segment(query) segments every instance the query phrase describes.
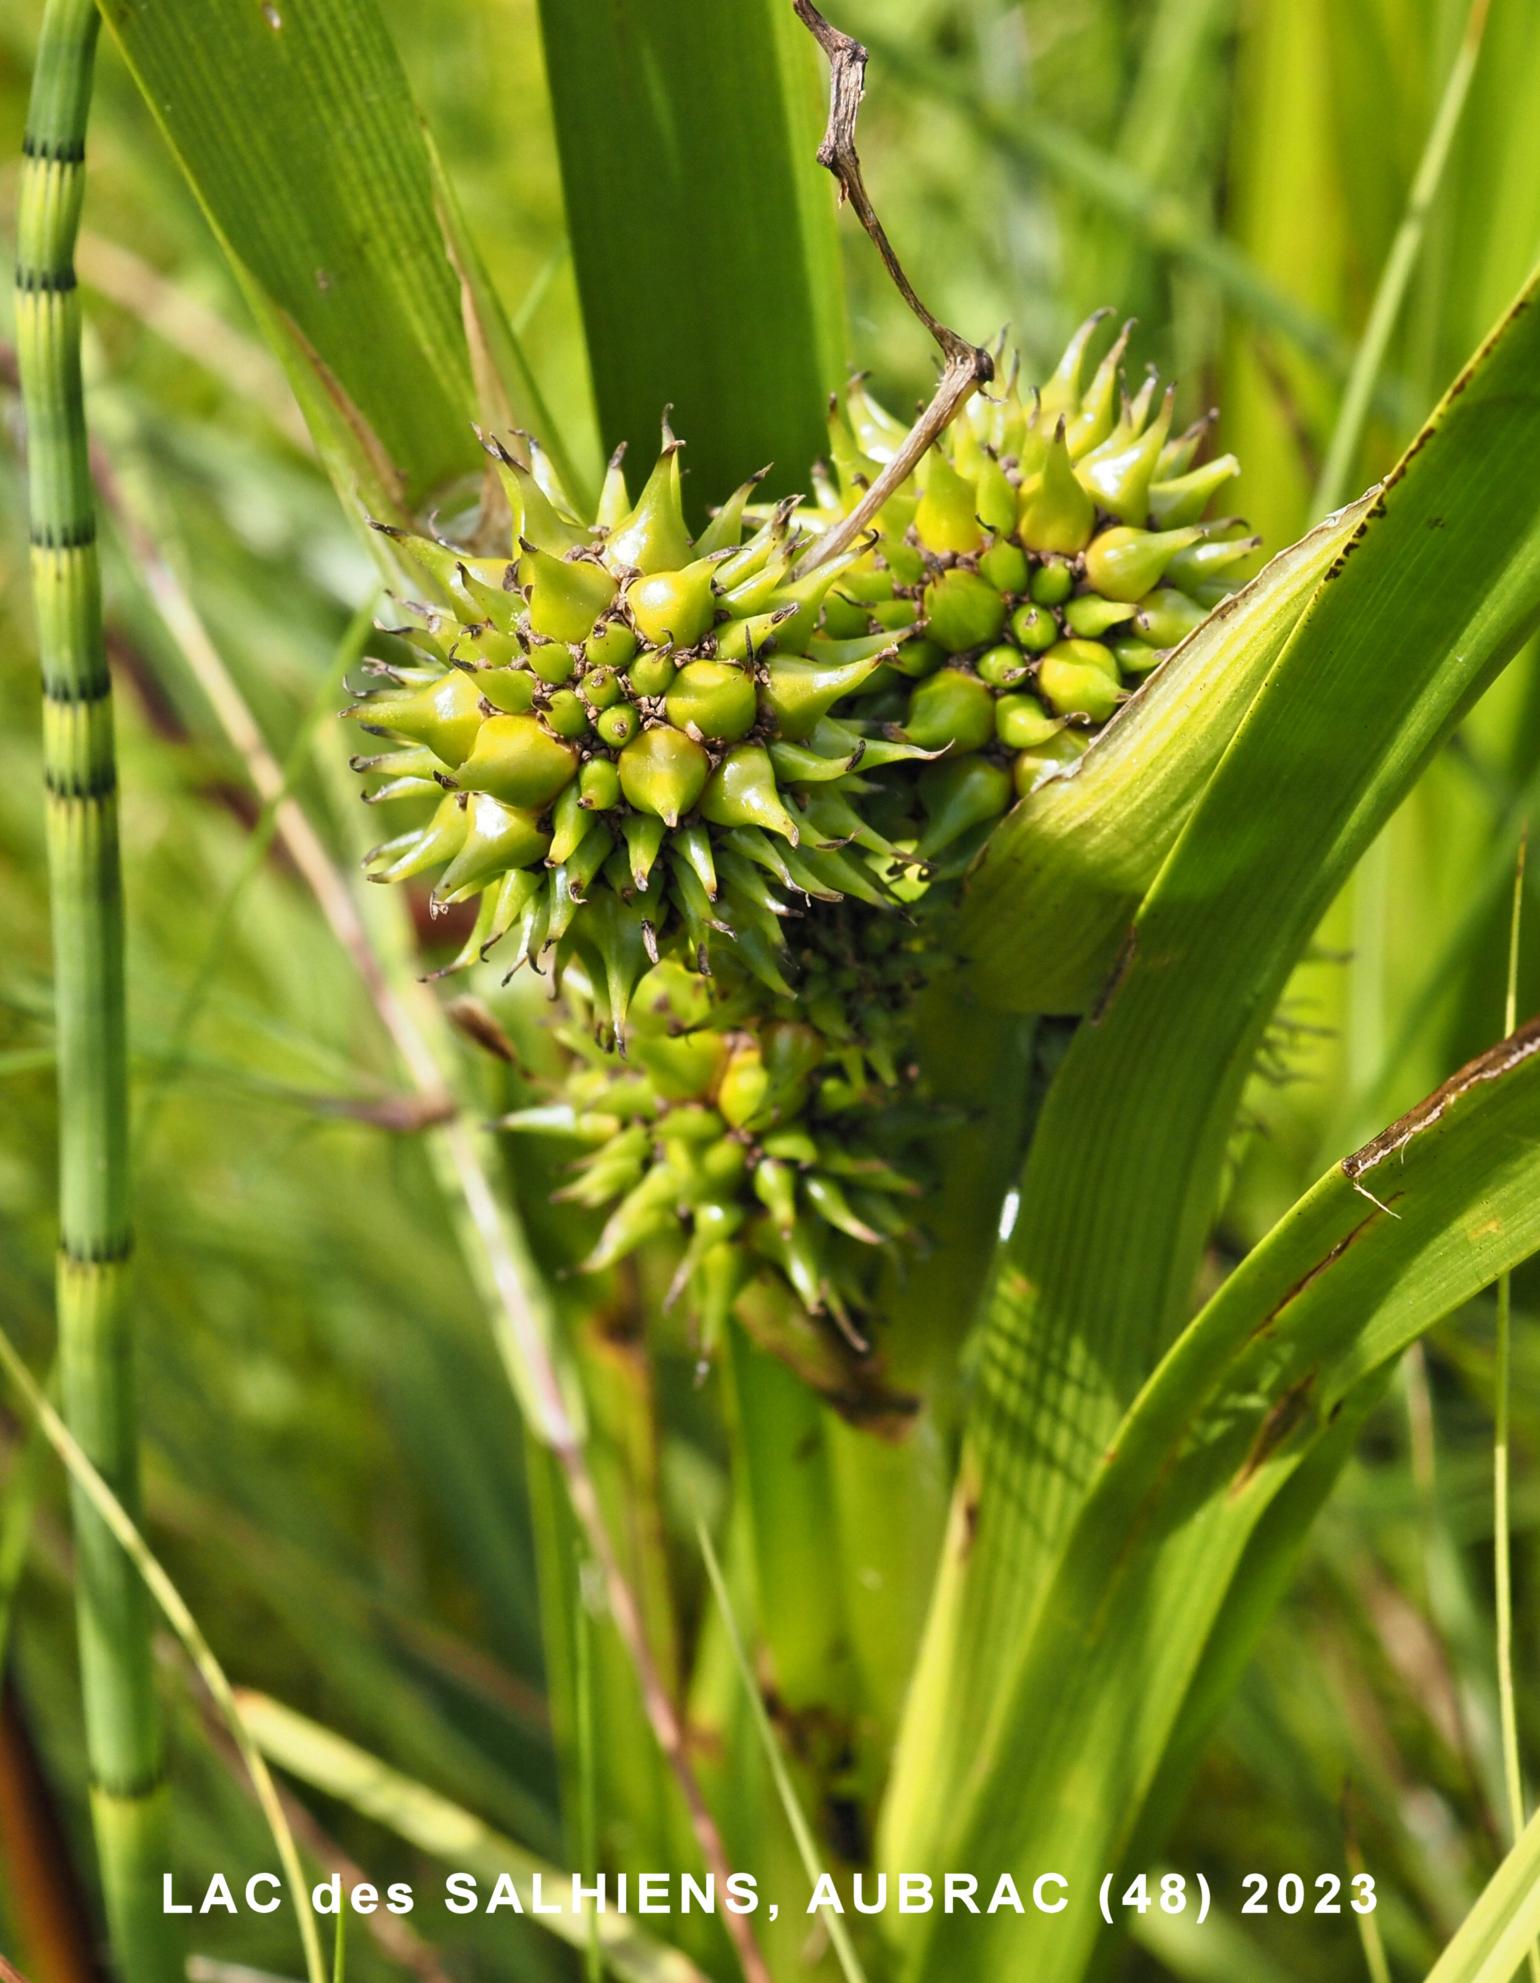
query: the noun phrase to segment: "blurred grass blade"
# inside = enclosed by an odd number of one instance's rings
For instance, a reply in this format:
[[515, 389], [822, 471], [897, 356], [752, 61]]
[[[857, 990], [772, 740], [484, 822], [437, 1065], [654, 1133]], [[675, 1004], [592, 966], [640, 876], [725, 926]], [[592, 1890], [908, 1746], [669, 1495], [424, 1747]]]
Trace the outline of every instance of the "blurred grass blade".
[[[1148, 1801], [1171, 1740], [1188, 1741], [1194, 1676], [1248, 1548], [1272, 1506], [1317, 1455], [1329, 1456], [1315, 1496], [1349, 1454], [1366, 1404], [1378, 1393], [1387, 1364], [1427, 1329], [1540, 1247], [1540, 1019], [1496, 1046], [1343, 1165], [1334, 1166], [1249, 1256], [1168, 1353], [1112, 1435], [1032, 1607], [1013, 1680], [976, 1753], [1013, 1758], [1010, 1772], [974, 1772], [941, 1817], [926, 1859], [948, 1865], [1052, 1866], [1082, 1893], [1119, 1865], [1145, 1817], [1162, 1822]], [[1038, 1946], [1023, 1947], [1019, 1920], [922, 1923], [924, 1954], [910, 1972], [927, 1980], [966, 1972], [984, 1981], [1016, 1975], [1030, 1956], [1035, 1983], [1066, 1983], [1079, 1975], [1099, 1926], [1094, 1908], [1052, 1922]], [[1072, 1800], [1063, 1794], [1081, 1757], [1096, 1757], [1096, 1776]]]
[[[1126, 170], [1158, 200], [1203, 210], [1206, 189], [1201, 186], [1201, 143], [1194, 144], [1193, 105], [1211, 97], [1213, 70], [1223, 59], [1223, 44], [1235, 27], [1236, 0], [1155, 0], [1140, 46], [1137, 69], [1116, 121], [1115, 131], [1100, 134], [1111, 166]], [[1128, 311], [1140, 293], [1141, 263], [1152, 245], [1105, 204], [1092, 201], [1087, 219], [1085, 248], [1073, 251], [1073, 275], [1079, 297], [1107, 298]], [[1036, 103], [1028, 115], [1015, 118], [1017, 126], [1035, 121]], [[1215, 227], [1213, 239], [1223, 242], [1222, 231]]]
[[895, 1811], [944, 1807], [988, 1720], [1037, 1585], [1125, 1408], [1182, 1318], [1212, 1216], [1241, 1084], [1291, 969], [1352, 866], [1458, 719], [1540, 618], [1540, 507], [1522, 498], [1540, 442], [1540, 317], [1527, 290], [1443, 402], [1327, 574], [1258, 695], [1140, 912], [1094, 1022], [1081, 1028], [1049, 1095], [1023, 1178], [1022, 1210], [987, 1307], [978, 1397], [961, 1468], [950, 1541], [901, 1748]]
[[834, 1500], [823, 1426], [829, 1409], [797, 1374], [755, 1344], [744, 1329], [733, 1326], [724, 1345], [724, 1374], [731, 1387], [735, 1455], [741, 1469], [738, 1491], [749, 1518], [760, 1646], [778, 1699], [791, 1715], [835, 1722], [849, 1712], [848, 1679], [840, 1659], [846, 1638], [845, 1589], [838, 1585], [817, 1605], [805, 1601], [839, 1539], [830, 1519]]
[[1347, 372], [1349, 349], [1333, 327], [1275, 284], [1206, 217], [1164, 191], [1127, 162], [1100, 149], [1069, 121], [1061, 121], [1034, 103], [1027, 114], [1013, 114], [979, 101], [976, 88], [944, 67], [926, 64], [900, 41], [869, 30], [863, 22], [863, 37], [873, 58], [918, 93], [946, 105], [989, 146], [1018, 166], [1048, 175], [1086, 197], [1146, 241], [1150, 249], [1185, 264], [1208, 279], [1230, 304], [1254, 323], [1279, 332], [1302, 351], [1336, 373]]
[[452, 1871], [468, 1872], [489, 1885], [506, 1876], [512, 1881], [526, 1915], [576, 1950], [583, 1951], [593, 1933], [609, 1972], [627, 1983], [707, 1983], [701, 1972], [685, 1956], [650, 1937], [618, 1909], [594, 1910], [589, 1927], [583, 1911], [534, 1909], [535, 1879], [540, 1881], [547, 1903], [552, 1895], [570, 1895], [570, 1876], [530, 1854], [445, 1797], [395, 1771], [340, 1736], [262, 1694], [243, 1692], [239, 1700], [246, 1722], [264, 1753], [286, 1772], [392, 1832]]
[[1216, 1906], [1200, 1927], [1194, 1911], [1181, 1915], [1168, 1914], [1158, 1907], [1129, 1921], [1129, 1936], [1160, 1965], [1161, 1973], [1181, 1983], [1235, 1983], [1238, 1977], [1249, 1983], [1297, 1983], [1297, 1976]]
[[[840, 1627], [848, 1642], [863, 1720], [873, 1728], [872, 1752], [886, 1757], [892, 1749], [925, 1626], [929, 1571], [939, 1558], [951, 1486], [951, 1435], [966, 1380], [961, 1363], [968, 1324], [987, 1278], [1004, 1200], [1018, 1175], [1038, 1094], [1032, 1076], [1033, 1023], [983, 1008], [966, 973], [954, 969], [938, 976], [926, 990], [917, 1028], [925, 1088], [935, 1099], [937, 1119], [955, 1121], [924, 1216], [930, 1244], [903, 1268], [884, 1295], [883, 1357], [893, 1389], [923, 1401], [896, 1438], [878, 1438], [825, 1412], [823, 1438], [832, 1503], [813, 1523], [823, 1549], [839, 1546]], [[785, 1491], [772, 1469], [761, 1498], [773, 1501]], [[819, 1609], [834, 1609], [832, 1594]]]
[[800, 488], [805, 464], [825, 449], [824, 396], [842, 381], [844, 330], [833, 190], [814, 162], [820, 131], [814, 49], [783, 0], [638, 0], [621, 10], [606, 0], [542, 0], [541, 15], [573, 250], [603, 436], [629, 445], [633, 475], [643, 473], [657, 450], [661, 412], [671, 402], [674, 429], [689, 443], [690, 493], [698, 513], [768, 461], [779, 463], [778, 488]]
[[1204, 69], [1225, 36], [1233, 30], [1238, 0], [1162, 0], [1153, 8], [1139, 69], [1120, 121], [1118, 149], [1123, 161], [1157, 187], [1166, 185], [1191, 151], [1190, 102], [1195, 91], [1205, 85]]
[[1427, 1983], [1509, 1983], [1540, 1930], [1540, 1817], [1533, 1817], [1428, 1975]]
[[163, 1057], [140, 1089], [134, 1139], [135, 1158], [142, 1164], [154, 1140], [154, 1130], [169, 1090], [189, 1068], [191, 1042], [205, 1003], [228, 953], [240, 910], [277, 834], [279, 811], [290, 797], [301, 768], [312, 751], [318, 726], [332, 711], [349, 669], [358, 659], [372, 629], [379, 595], [371, 591], [355, 612], [336, 647], [333, 657], [296, 729], [281, 768], [281, 784], [263, 797], [262, 808], [248, 834], [239, 868], [211, 916], [201, 955], [189, 974], [170, 1026]]
[[1489, 0], [1472, 0], [1465, 29], [1407, 198], [1406, 209], [1382, 271], [1367, 324], [1350, 373], [1312, 505], [1315, 512], [1334, 508], [1346, 493], [1367, 420], [1372, 396], [1406, 295], [1476, 67], [1486, 23]]
[[0, 1500], [0, 1674], [5, 1672], [16, 1612], [15, 1601], [27, 1563], [42, 1481], [42, 1464], [47, 1442], [37, 1425], [14, 1447]]
[[1537, 762], [1522, 791], [1507, 800], [1489, 777], [1483, 777], [1483, 788], [1494, 802], [1486, 833], [1485, 854], [1470, 865], [1456, 916], [1431, 950], [1402, 998], [1402, 1010], [1381, 1054], [1373, 1060], [1351, 1094], [1343, 1096], [1328, 1117], [1329, 1126], [1318, 1147], [1322, 1158], [1385, 1116], [1403, 1094], [1404, 1069], [1437, 1024], [1452, 987], [1469, 981], [1483, 962], [1484, 947], [1511, 881], [1524, 820], [1540, 807], [1540, 766]]
[[[577, 1776], [576, 1862], [580, 1870], [591, 1879], [599, 1863], [598, 1841], [597, 1778], [594, 1749], [593, 1624], [579, 1583], [570, 1594], [576, 1656], [573, 1683], [577, 1699], [576, 1762], [572, 1765]], [[602, 1950], [591, 1918], [584, 1948], [584, 1983], [597, 1983], [603, 1972]]]
[[476, 411], [457, 283], [438, 225], [428, 151], [401, 66], [373, 0], [160, 0], [153, 6], [106, 0], [104, 16], [285, 366], [328, 465], [352, 478], [371, 507], [386, 514], [419, 504], [431, 491], [480, 462], [470, 423]]
[[120, 1548], [182, 1646], [225, 1721], [251, 1779], [257, 1801], [271, 1833], [303, 1945], [309, 1983], [326, 1983], [326, 1968], [297, 1846], [270, 1774], [247, 1725], [227, 1677], [184, 1599], [150, 1548], [125, 1507], [40, 1389], [5, 1331], [0, 1328], [0, 1365], [22, 1404], [65, 1465], [74, 1488], [88, 1502]]
[[258, 409], [288, 444], [303, 452], [310, 438], [278, 362], [261, 341], [230, 321], [183, 282], [161, 270], [121, 242], [83, 228], [77, 244], [77, 268], [83, 287], [108, 299], [247, 404]]
[[1135, 912], [1266, 675], [1279, 655], [1321, 577], [1364, 518], [1372, 499], [1366, 496], [1272, 560], [1249, 585], [1221, 605], [1114, 719], [1068, 772], [1036, 788], [994, 832], [971, 879], [959, 924], [959, 943], [979, 992], [993, 1005], [1027, 1014], [1085, 1011], [1112, 968]]

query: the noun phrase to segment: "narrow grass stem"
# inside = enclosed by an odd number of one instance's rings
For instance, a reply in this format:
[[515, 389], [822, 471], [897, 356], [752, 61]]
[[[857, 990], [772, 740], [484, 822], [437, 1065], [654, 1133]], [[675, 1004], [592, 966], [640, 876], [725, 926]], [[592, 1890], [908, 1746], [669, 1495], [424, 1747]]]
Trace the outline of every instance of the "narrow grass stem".
[[134, 1154], [136, 1170], [142, 1169], [162, 1106], [174, 1083], [187, 1067], [191, 1040], [201, 1008], [219, 971], [247, 889], [261, 867], [277, 829], [277, 811], [290, 797], [294, 783], [309, 751], [316, 722], [336, 703], [347, 668], [355, 662], [371, 628], [376, 601], [372, 596], [357, 610], [345, 631], [280, 770], [281, 783], [273, 793], [264, 796], [261, 812], [246, 837], [239, 869], [214, 918], [200, 958], [183, 991], [171, 1027], [167, 1052], [142, 1096], [135, 1132]]
[[169, 277], [120, 241], [83, 229], [76, 251], [81, 284], [108, 300], [234, 394], [242, 405], [255, 406], [287, 444], [306, 457], [313, 455], [313, 442], [277, 363], [266, 346], [233, 327], [223, 314], [201, 301], [190, 286]]
[[[578, 1772], [577, 1865], [585, 1878], [593, 1878], [598, 1869], [597, 1777], [594, 1744], [594, 1696], [592, 1665], [592, 1629], [587, 1606], [580, 1585], [574, 1592], [574, 1642], [576, 1650], [576, 1673]], [[584, 1983], [602, 1983], [603, 1963], [597, 1932], [597, 1915], [591, 1917], [584, 1952]]]
[[[1513, 1660], [1513, 1625], [1510, 1482], [1512, 1345], [1511, 1275], [1504, 1274], [1497, 1283], [1493, 1479], [1494, 1517], [1494, 1608], [1501, 1745], [1511, 1840], [1516, 1843], [1524, 1829], [1527, 1815], [1519, 1742]], [[1517, 1021], [1517, 979], [1527, 848], [1527, 824], [1521, 837], [1515, 868], [1510, 925], [1504, 1012], [1504, 1034], [1512, 1034]], [[1540, 1983], [1540, 1948], [1531, 1945], [1527, 1960], [1532, 1983]]]
[[453, 1801], [276, 1700], [257, 1693], [243, 1692], [239, 1698], [248, 1725], [270, 1759], [287, 1773], [450, 1869], [467, 1872], [490, 1885], [501, 1878], [511, 1879], [523, 1895], [531, 1924], [577, 1951], [587, 1947], [591, 1936], [600, 1944], [606, 1973], [624, 1983], [710, 1983], [701, 1970], [684, 1954], [652, 1938], [637, 1918], [616, 1907], [580, 1911], [537, 1908], [534, 1884], [537, 1878], [552, 1890], [568, 1883], [569, 1870], [545, 1862]]
[[[185, 1600], [146, 1542], [131, 1512], [45, 1395], [4, 1331], [0, 1328], [0, 1368], [68, 1471], [74, 1488], [110, 1536], [137, 1587], [158, 1606], [224, 1718], [245, 1765], [277, 1850], [304, 1946], [309, 1983], [325, 1983], [325, 1967], [299, 1854], [268, 1765], [248, 1729], [230, 1683]], [[119, 1965], [128, 1983], [161, 1976], [182, 1978], [181, 1962], [162, 1970], [138, 1969], [120, 1945]], [[165, 1861], [157, 1869], [152, 1897], [155, 1917], [162, 1920], [159, 1876]]]
[[[459, 1115], [428, 1132], [425, 1143], [474, 1280], [486, 1299], [496, 1345], [532, 1432], [551, 1450], [561, 1470], [570, 1502], [603, 1579], [610, 1613], [633, 1667], [651, 1728], [682, 1796], [705, 1864], [723, 1889], [733, 1869], [688, 1753], [685, 1728], [650, 1647], [639, 1603], [614, 1550], [585, 1453], [578, 1393], [558, 1351], [553, 1313], [521, 1228], [493, 1186], [472, 1126]], [[265, 805], [272, 805], [278, 836], [358, 974], [412, 1085], [425, 1099], [442, 1097], [452, 1086], [447, 1028], [432, 994], [412, 978], [406, 951], [381, 955], [349, 884], [297, 800], [287, 792], [284, 773], [181, 582], [131, 512], [110, 473], [104, 490], [167, 626]], [[725, 1920], [747, 1983], [769, 1983], [769, 1973], [746, 1917], [729, 1912]]]
[[[1393, 1983], [1377, 1915], [1371, 1912], [1354, 1914], [1369, 1983]], [[1347, 1825], [1346, 1859], [1352, 1877], [1362, 1875], [1368, 1870], [1351, 1821]]]
[[[702, 1520], [697, 1525], [698, 1540], [714, 1597], [718, 1606], [755, 1727], [778, 1798], [810, 1887], [816, 1886], [824, 1871], [813, 1833], [799, 1801], [734, 1614], [722, 1570], [706, 1526]], [[845, 1983], [865, 1983], [864, 1973], [840, 1912], [832, 1910], [826, 1919], [830, 1938]]]
[[1336, 509], [1344, 500], [1387, 350], [1413, 273], [1479, 56], [1490, 0], [1472, 0], [1465, 28], [1410, 189], [1406, 207], [1379, 280], [1366, 328], [1352, 365], [1327, 454], [1313, 497], [1312, 514], [1320, 517]]
[[[47, 0], [39, 41], [19, 185], [16, 275], [17, 354], [27, 427], [31, 569], [44, 700], [43, 755], [55, 987], [59, 1129], [59, 1246], [56, 1276], [61, 1392], [71, 1433], [117, 1500], [132, 1511], [138, 1499], [138, 1420], [133, 1371], [133, 1330], [124, 1290], [131, 1247], [123, 914], [111, 684], [103, 637], [95, 515], [81, 369], [81, 311], [73, 260], [84, 190], [84, 152], [98, 22], [95, 0]], [[160, 1908], [159, 1875], [164, 1863], [164, 1754], [145, 1593], [111, 1526], [77, 1480], [71, 1483], [78, 1553], [77, 1614], [93, 1818], [114, 1952], [121, 1973], [136, 1983], [158, 1983], [181, 1974], [174, 1936]]]

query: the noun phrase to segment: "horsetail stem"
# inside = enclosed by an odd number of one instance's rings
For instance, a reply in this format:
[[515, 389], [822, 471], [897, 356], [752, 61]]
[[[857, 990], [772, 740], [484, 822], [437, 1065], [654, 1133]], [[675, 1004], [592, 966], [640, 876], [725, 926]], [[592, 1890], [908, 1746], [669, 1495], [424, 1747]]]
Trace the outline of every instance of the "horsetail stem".
[[[137, 1436], [130, 1331], [123, 1292], [130, 1247], [122, 900], [110, 679], [103, 642], [95, 515], [82, 387], [80, 310], [73, 261], [84, 183], [84, 140], [98, 22], [94, 0], [47, 0], [41, 32], [20, 176], [16, 280], [17, 344], [27, 428], [31, 563], [43, 691], [43, 759], [55, 970], [60, 1164], [60, 1237], [56, 1281], [63, 1403], [74, 1435], [121, 1502], [137, 1510]], [[148, 1604], [139, 1577], [89, 1501], [75, 1492], [80, 1657], [95, 1828], [114, 1949], [123, 1975], [148, 1983], [180, 1974], [159, 1902], [163, 1819], [163, 1745], [154, 1685]]]

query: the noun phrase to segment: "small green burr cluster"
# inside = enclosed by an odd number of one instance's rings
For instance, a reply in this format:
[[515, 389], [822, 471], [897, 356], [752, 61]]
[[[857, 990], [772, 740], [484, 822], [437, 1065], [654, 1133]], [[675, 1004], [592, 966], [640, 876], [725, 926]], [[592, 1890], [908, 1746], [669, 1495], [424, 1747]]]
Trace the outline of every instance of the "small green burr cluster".
[[704, 1343], [714, 1342], [739, 1296], [758, 1273], [785, 1285], [809, 1312], [830, 1314], [851, 1347], [860, 1350], [877, 1249], [911, 1238], [919, 1183], [915, 1135], [933, 1122], [916, 1095], [911, 1013], [926, 971], [914, 925], [847, 899], [798, 922], [789, 946], [800, 989], [797, 998], [777, 998], [731, 968], [708, 977], [666, 957], [646, 973], [633, 1000], [627, 1058], [608, 1053], [597, 1038], [593, 989], [575, 969], [563, 981], [568, 1016], [559, 1033], [571, 1065], [558, 1097], [504, 1118], [504, 1128], [569, 1137], [586, 1147], [562, 1198], [609, 1213], [586, 1265], [608, 1267], [655, 1239], [682, 1240], [668, 1301], [687, 1293]]
[[820, 560], [819, 537], [843, 524], [895, 456], [907, 431], [856, 382], [831, 413], [831, 467], [814, 469], [811, 500], [762, 505], [746, 482], [693, 538], [684, 520], [678, 444], [671, 435], [634, 502], [616, 457], [592, 522], [580, 523], [538, 458], [488, 444], [512, 521], [507, 557], [391, 531], [432, 592], [395, 631], [415, 649], [349, 712], [393, 747], [356, 765], [377, 778], [370, 800], [414, 803], [414, 822], [368, 857], [378, 881], [433, 874], [432, 907], [478, 900], [474, 926], [450, 970], [489, 956], [551, 970], [565, 1009], [557, 1029], [567, 1069], [549, 1097], [506, 1118], [506, 1129], [573, 1139], [582, 1149], [563, 1197], [606, 1216], [586, 1265], [604, 1269], [646, 1245], [673, 1242], [671, 1301], [684, 1296], [709, 1340], [755, 1283], [830, 1323], [855, 1355], [865, 1353], [882, 1270], [918, 1240], [927, 1147], [940, 1121], [918, 1078], [917, 997], [945, 960], [944, 920], [973, 858], [1012, 801], [1072, 764], [1120, 705], [1238, 582], [1256, 542], [1237, 518], [1203, 519], [1239, 468], [1232, 456], [1198, 462], [1206, 421], [1172, 436], [1173, 395], [1150, 377], [1130, 396], [1120, 371], [1128, 331], [1092, 366], [1100, 315], [1078, 330], [1049, 382], [977, 395], [847, 549]]
[[[1084, 379], [1104, 312], [1080, 327], [1048, 383], [1025, 391], [1015, 372], [995, 394], [976, 394], [911, 479], [887, 499], [861, 557], [843, 575], [824, 606], [824, 628], [848, 639], [868, 629], [872, 614], [911, 604], [920, 623], [887, 668], [892, 690], [872, 712], [889, 717], [890, 733], [942, 757], [917, 778], [923, 816], [916, 848], [928, 860], [972, 854], [992, 823], [1044, 776], [1076, 759], [1124, 701], [1233, 588], [1257, 541], [1238, 518], [1203, 521], [1207, 508], [1240, 470], [1229, 454], [1195, 465], [1207, 420], [1171, 435], [1174, 392], [1150, 376], [1130, 397], [1121, 372], [1128, 326]], [[856, 507], [906, 434], [857, 381], [831, 417], [832, 474], [819, 477], [817, 515], [831, 523]]]
[[678, 443], [666, 431], [663, 451], [634, 504], [618, 458], [612, 463], [595, 521], [585, 526], [504, 446], [491, 447], [513, 521], [510, 556], [488, 557], [390, 530], [436, 592], [399, 631], [420, 656], [394, 665], [348, 713], [394, 745], [355, 763], [380, 779], [370, 800], [432, 799], [431, 809], [369, 855], [370, 877], [391, 882], [434, 872], [433, 907], [479, 900], [465, 962], [511, 936], [513, 963], [584, 959], [613, 1040], [623, 1041], [631, 997], [645, 970], [679, 944], [702, 970], [724, 942], [770, 992], [789, 997], [784, 919], [803, 900], [886, 899], [876, 857], [889, 858], [860, 813], [870, 772], [922, 752], [853, 718], [847, 707], [916, 620], [918, 608], [899, 602], [874, 631], [840, 639], [820, 627], [820, 608], [851, 560], [834, 559], [800, 579], [795, 565], [808, 540], [781, 504], [745, 537], [746, 483], [693, 540], [683, 517]]

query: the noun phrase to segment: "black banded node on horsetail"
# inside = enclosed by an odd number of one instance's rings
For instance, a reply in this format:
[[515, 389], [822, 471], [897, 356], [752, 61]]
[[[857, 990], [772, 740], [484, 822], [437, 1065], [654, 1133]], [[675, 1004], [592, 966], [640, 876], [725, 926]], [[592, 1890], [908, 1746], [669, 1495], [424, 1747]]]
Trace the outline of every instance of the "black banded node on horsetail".
[[[60, 1163], [60, 1236], [57, 1275], [60, 1386], [64, 1412], [77, 1443], [120, 1501], [132, 1512], [138, 1504], [137, 1423], [130, 1318], [123, 1292], [130, 1246], [122, 900], [113, 719], [102, 624], [93, 496], [81, 373], [79, 300], [73, 264], [84, 185], [85, 134], [98, 20], [95, 0], [47, 0], [39, 41], [19, 185], [16, 273], [16, 338], [26, 424], [31, 566], [43, 691], [42, 741], [54, 958]], [[78, 1482], [74, 1498], [78, 1627], [93, 1814], [114, 1947], [123, 1976], [158, 1983], [183, 1973], [159, 1900], [164, 1865], [162, 1736], [155, 1693], [148, 1602], [137, 1572]]]
[[391, 529], [434, 596], [404, 603], [396, 657], [375, 662], [378, 684], [348, 712], [394, 747], [355, 762], [380, 779], [369, 798], [410, 808], [410, 822], [369, 856], [369, 874], [384, 882], [432, 872], [435, 908], [477, 898], [477, 923], [457, 963], [470, 963], [507, 938], [511, 966], [582, 959], [605, 1029], [623, 1045], [634, 987], [664, 952], [681, 943], [698, 968], [714, 969], [724, 947], [770, 994], [790, 996], [787, 912], [810, 901], [885, 901], [884, 869], [897, 856], [861, 812], [871, 772], [920, 750], [862, 719], [861, 693], [896, 648], [903, 625], [840, 639], [819, 626], [822, 603], [854, 558], [831, 560], [804, 579], [795, 570], [806, 541], [786, 503], [750, 520], [754, 481], [736, 490], [699, 535], [691, 535], [682, 512], [679, 445], [665, 427], [662, 452], [634, 499], [617, 456], [592, 519], [579, 520], [534, 450], [488, 443], [513, 518], [508, 552], [490, 557]]

